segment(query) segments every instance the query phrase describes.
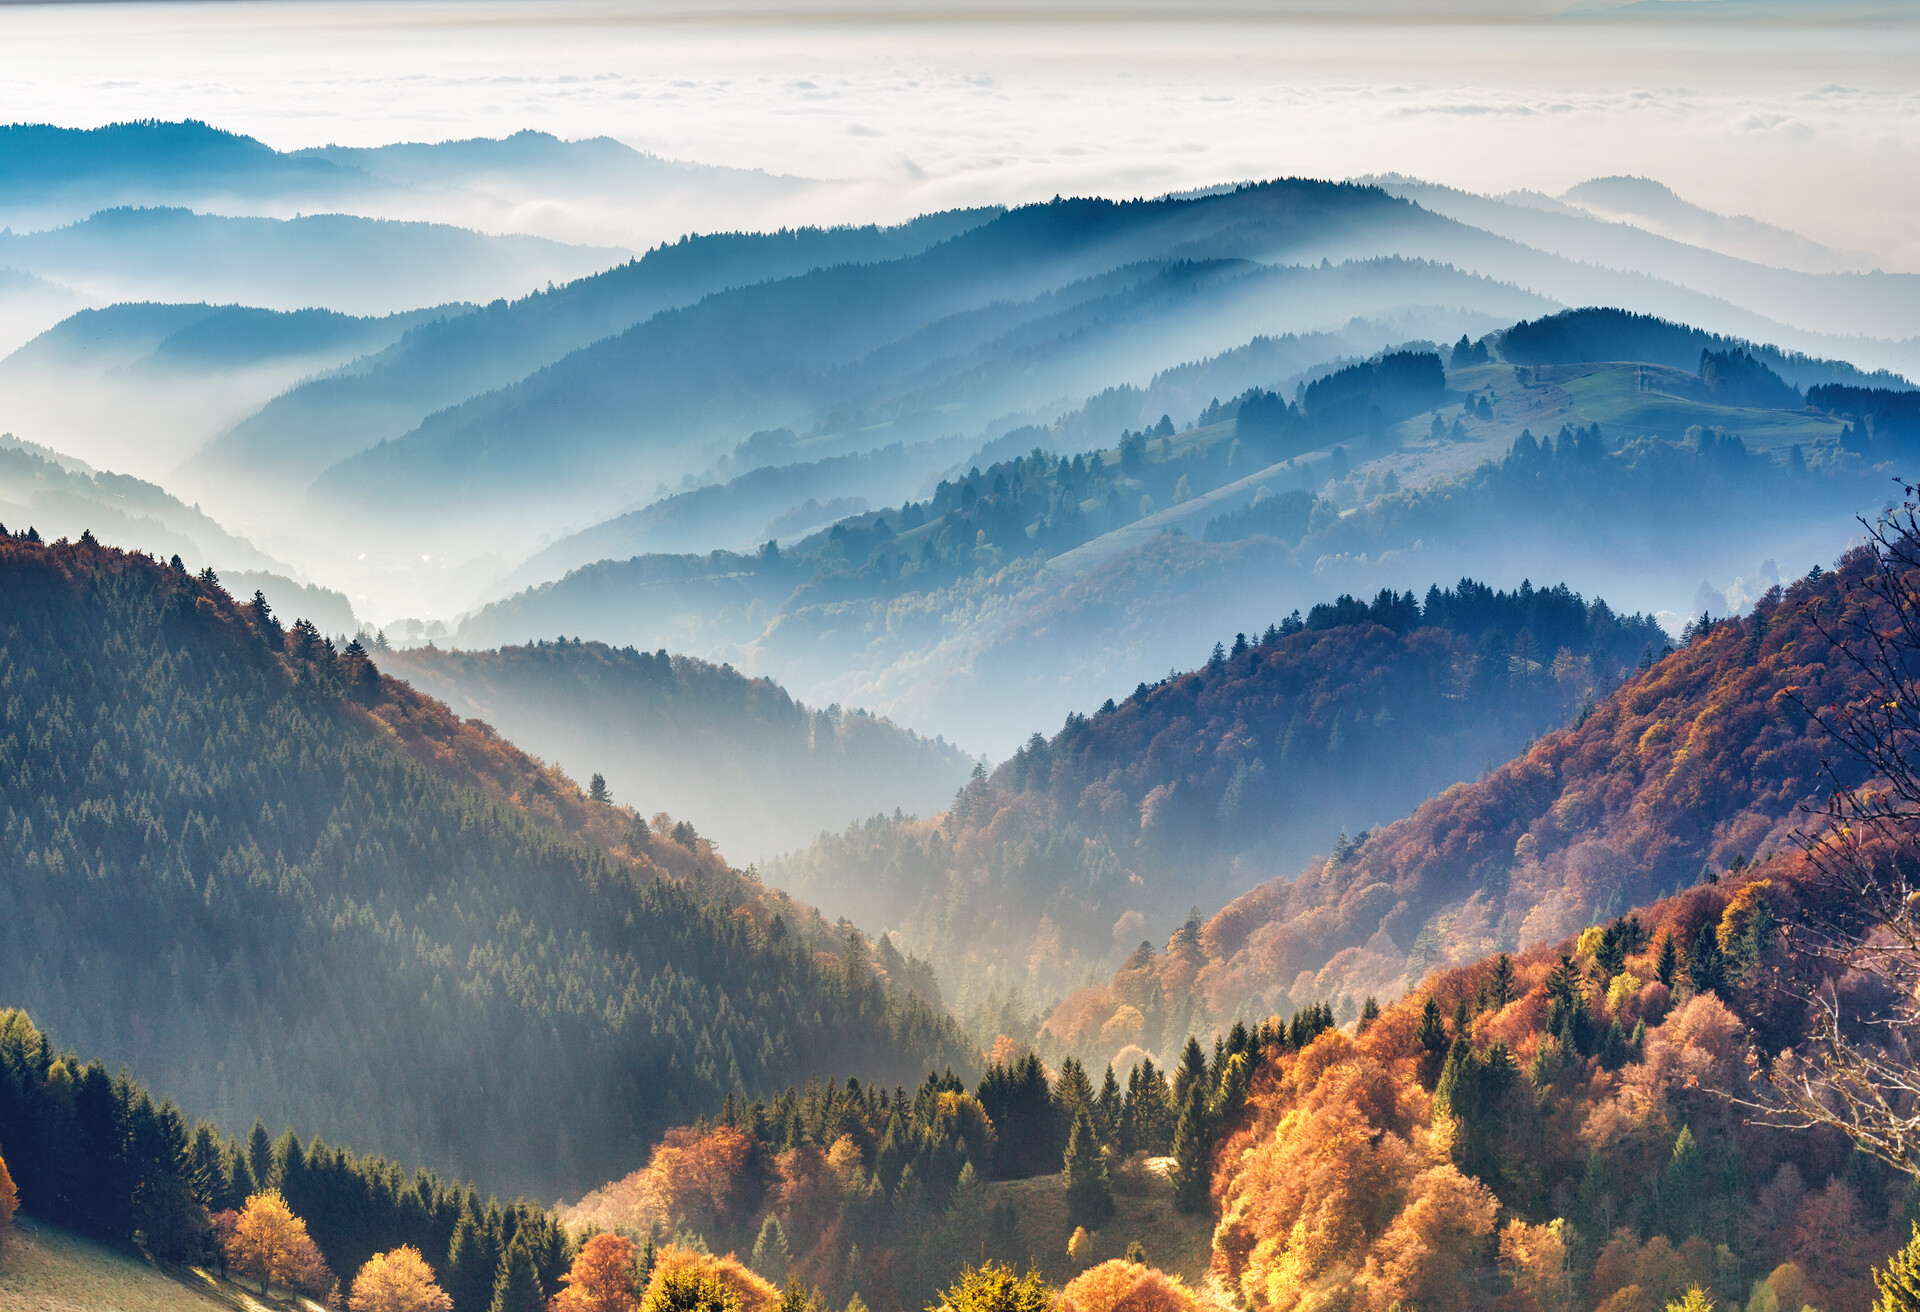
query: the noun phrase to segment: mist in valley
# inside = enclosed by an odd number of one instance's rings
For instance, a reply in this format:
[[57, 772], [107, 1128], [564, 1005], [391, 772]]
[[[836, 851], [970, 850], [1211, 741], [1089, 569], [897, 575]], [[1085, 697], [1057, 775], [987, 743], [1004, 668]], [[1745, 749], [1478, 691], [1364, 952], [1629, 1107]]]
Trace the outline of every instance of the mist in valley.
[[[945, 1298], [960, 1254], [1019, 1263], [1061, 1312], [1125, 1312], [1085, 1279], [1165, 1280], [1165, 1306], [1653, 1309], [1695, 1286], [1734, 1307], [1863, 1306], [1873, 1254], [1905, 1242], [1913, 1192], [1836, 1127], [1789, 1141], [1703, 1093], [1750, 1037], [1805, 1053], [1825, 1032], [1805, 997], [1898, 1009], [1871, 985], [1771, 987], [1812, 962], [1780, 918], [1818, 914], [1832, 870], [1800, 852], [1820, 805], [1877, 806], [1852, 752], [1907, 700], [1827, 649], [1908, 621], [1920, 428], [1919, 27], [1899, 6], [1790, 0], [1225, 6], [1059, 5], [1018, 15], [932, 6], [233, 3], [124, 5], [0, 7], [12, 125], [0, 130], [0, 1114], [31, 1236], [62, 1227], [210, 1271], [272, 1186], [346, 1282], [406, 1233], [460, 1312], [559, 1312], [584, 1225], [631, 1312], [667, 1312], [678, 1272], [711, 1274], [704, 1312], [1023, 1308]], [[1335, 1114], [1383, 1179], [1337, 1259], [1308, 1255], [1274, 1180], [1337, 1211], [1295, 1152]], [[1486, 1223], [1466, 1240], [1412, 1233], [1415, 1213]], [[46, 1148], [114, 1121], [120, 1155]]]

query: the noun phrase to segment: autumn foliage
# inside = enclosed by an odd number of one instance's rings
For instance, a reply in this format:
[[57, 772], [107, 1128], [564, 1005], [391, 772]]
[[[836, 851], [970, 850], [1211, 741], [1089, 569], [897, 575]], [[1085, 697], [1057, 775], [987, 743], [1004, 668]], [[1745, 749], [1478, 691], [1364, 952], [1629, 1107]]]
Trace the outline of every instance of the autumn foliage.
[[1199, 1302], [1180, 1279], [1148, 1266], [1123, 1260], [1111, 1260], [1099, 1264], [1078, 1275], [1062, 1289], [1057, 1306], [1059, 1312], [1198, 1312]]
[[338, 1306], [338, 1283], [300, 1218], [294, 1215], [277, 1189], [253, 1195], [228, 1226], [216, 1223], [230, 1269], [261, 1284], [263, 1288], [287, 1288]]
[[390, 1251], [376, 1254], [366, 1262], [354, 1279], [348, 1302], [349, 1312], [452, 1312], [452, 1299], [435, 1283], [434, 1274], [417, 1249], [404, 1245]]
[[[1276, 1053], [1255, 1080], [1246, 1122], [1217, 1157], [1215, 1272], [1260, 1312], [1339, 1306], [1385, 1312], [1396, 1303], [1436, 1312], [1493, 1306], [1536, 1312], [1656, 1312], [1698, 1286], [1723, 1306], [1745, 1306], [1760, 1285], [1784, 1307], [1861, 1308], [1871, 1299], [1870, 1265], [1905, 1235], [1906, 1182], [1852, 1151], [1838, 1135], [1793, 1133], [1751, 1124], [1719, 1093], [1744, 1089], [1748, 1045], [1771, 1049], [1791, 1039], [1805, 1019], [1775, 984], [1785, 956], [1777, 931], [1743, 939], [1741, 926], [1788, 914], [1805, 886], [1799, 857], [1683, 893], [1553, 946], [1435, 974], [1420, 991], [1384, 1009], [1362, 1034], [1328, 1030], [1302, 1051]], [[1723, 941], [1734, 945], [1713, 988], [1693, 979], [1698, 960], [1667, 945]]]
[[569, 1272], [562, 1277], [563, 1289], [549, 1303], [550, 1312], [632, 1312], [638, 1305], [639, 1291], [635, 1287], [636, 1250], [629, 1240], [614, 1234], [597, 1234], [583, 1244]]
[[4, 1238], [11, 1230], [14, 1216], [18, 1208], [18, 1194], [13, 1180], [7, 1168], [4, 1158], [0, 1158], [0, 1239]]
[[1594, 921], [1686, 889], [1710, 873], [1791, 848], [1801, 806], [1818, 792], [1822, 759], [1842, 756], [1806, 708], [1830, 704], [1858, 692], [1859, 676], [1838, 660], [1816, 623], [1869, 566], [1858, 552], [1836, 569], [1766, 593], [1748, 617], [1715, 622], [1599, 699], [1570, 727], [1550, 734], [1481, 780], [1449, 788], [1405, 818], [1291, 875], [1258, 886], [1170, 939], [1164, 954], [1137, 954], [1109, 982], [1068, 996], [1048, 1021], [1048, 1030], [1084, 1058], [1105, 1057], [1119, 1045], [1128, 1011], [1151, 1004], [1213, 1018], [1292, 1012], [1315, 1000], [1333, 1003], [1341, 1020], [1351, 1019], [1365, 995], [1391, 996], [1416, 985], [1429, 969], [1477, 962], [1505, 946], [1550, 943]]

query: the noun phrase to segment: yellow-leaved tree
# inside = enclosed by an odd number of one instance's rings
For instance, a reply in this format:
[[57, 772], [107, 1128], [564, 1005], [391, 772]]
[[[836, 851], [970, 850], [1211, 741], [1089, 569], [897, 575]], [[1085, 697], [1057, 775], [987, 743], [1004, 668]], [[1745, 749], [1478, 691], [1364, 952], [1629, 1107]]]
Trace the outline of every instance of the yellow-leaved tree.
[[232, 1225], [231, 1236], [226, 1242], [228, 1265], [239, 1273], [259, 1282], [262, 1286], [294, 1289], [337, 1305], [337, 1283], [301, 1219], [294, 1215], [279, 1190], [270, 1190], [250, 1197]]
[[351, 1312], [451, 1312], [452, 1300], [435, 1282], [433, 1270], [415, 1247], [404, 1245], [387, 1252], [374, 1254], [363, 1266], [354, 1281], [348, 1303]]
[[11, 1228], [18, 1205], [17, 1191], [6, 1165], [4, 1158], [0, 1156], [0, 1238], [4, 1238]]

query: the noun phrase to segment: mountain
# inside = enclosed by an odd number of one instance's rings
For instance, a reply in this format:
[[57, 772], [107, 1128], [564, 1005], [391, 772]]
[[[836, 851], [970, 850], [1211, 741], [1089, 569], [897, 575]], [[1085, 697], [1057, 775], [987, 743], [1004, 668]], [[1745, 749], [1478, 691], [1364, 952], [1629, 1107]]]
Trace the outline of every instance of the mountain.
[[[1424, 598], [1384, 590], [1371, 604], [1346, 597], [1217, 648], [1208, 666], [1146, 685], [1088, 715], [1074, 714], [1051, 740], [1036, 734], [990, 776], [977, 775], [942, 817], [921, 821], [877, 817], [767, 867], [769, 879], [832, 910], [860, 910], [870, 922], [894, 927], [948, 978], [1011, 986], [1044, 998], [1092, 966], [1132, 951], [1145, 926], [1175, 923], [1193, 903], [1219, 905], [1264, 870], [1290, 867], [1344, 824], [1357, 831], [1478, 772], [1577, 712], [1665, 636], [1647, 616], [1621, 617], [1560, 587], [1502, 592], [1465, 580]], [[1130, 1038], [1167, 1052], [1159, 1024], [1178, 1047], [1191, 1017], [1172, 1011], [1154, 1015], [1155, 1031]]]
[[[926, 467], [940, 458], [935, 444], [894, 444], [878, 450], [797, 463], [762, 465], [732, 479], [674, 494], [566, 537], [527, 559], [503, 586], [531, 585], [559, 578], [583, 564], [695, 549], [716, 544], [733, 548], [756, 546], [769, 539], [804, 536], [869, 507], [870, 499], [885, 502], [913, 491]], [[798, 444], [790, 429], [754, 434], [742, 448], [791, 453]], [[828, 497], [828, 504], [849, 503], [848, 508], [829, 514], [818, 498]]]
[[1392, 995], [1414, 987], [1429, 970], [1543, 944], [1789, 846], [1803, 806], [1821, 793], [1823, 762], [1837, 753], [1812, 711], [1844, 700], [1857, 679], [1819, 630], [1821, 609], [1833, 607], [1868, 565], [1856, 552], [1832, 572], [1818, 572], [1762, 595], [1750, 616], [1691, 627], [1681, 648], [1640, 669], [1567, 728], [1550, 733], [1482, 779], [1458, 785], [1293, 876], [1270, 880], [1179, 932], [1163, 957], [1143, 952], [1107, 984], [1068, 999], [1047, 1024], [1068, 1048], [1089, 1053], [1111, 1047], [1099, 1030], [1114, 1011], [1158, 992], [1163, 1010], [1189, 1006], [1210, 1017], [1229, 1017], [1326, 1000], [1339, 1017], [1354, 1011], [1362, 994]]
[[[1916, 277], [1870, 269], [1864, 259], [1853, 259], [1789, 234], [1751, 223], [1720, 219], [1675, 225], [1653, 222], [1645, 216], [1570, 203], [1582, 187], [1559, 199], [1526, 192], [1491, 198], [1406, 177], [1390, 176], [1368, 180], [1429, 210], [1539, 250], [1608, 269], [1647, 275], [1797, 327], [1839, 337], [1865, 335], [1909, 343], [1918, 330], [1911, 306]], [[1915, 368], [1909, 348], [1898, 353], [1909, 373]], [[1594, 195], [1615, 194], [1596, 186]]]
[[354, 646], [340, 653], [305, 623], [287, 629], [211, 580], [89, 541], [53, 546], [10, 537], [0, 542], [0, 678], [13, 690], [0, 721], [0, 770], [9, 804], [0, 838], [0, 992], [87, 1049], [136, 1066], [192, 1110], [238, 1124], [257, 1116], [541, 1196], [604, 1176], [608, 1159], [636, 1161], [654, 1134], [741, 1089], [770, 1091], [821, 1068], [868, 1071], [888, 1082], [976, 1058], [952, 1025], [906, 989], [875, 978], [864, 943], [728, 866], [684, 821], [656, 834], [633, 811], [588, 800], [567, 778], [376, 669]]
[[298, 380], [334, 370], [365, 354], [381, 351], [420, 324], [449, 314], [449, 307], [359, 318], [327, 310], [276, 311], [236, 305], [133, 303], [86, 310], [67, 316], [0, 360], [0, 425], [88, 461], [171, 483], [177, 467], [210, 439]]
[[[700, 654], [769, 676], [809, 702], [863, 705], [1001, 757], [1034, 729], [1203, 657], [1212, 635], [1269, 623], [1341, 592], [1424, 591], [1435, 579], [1482, 578], [1512, 590], [1527, 576], [1560, 578], [1585, 595], [1633, 595], [1677, 630], [1690, 612], [1737, 608], [1789, 571], [1830, 558], [1880, 501], [1907, 448], [1899, 426], [1848, 417], [1887, 408], [1875, 400], [1830, 413], [1809, 406], [1762, 358], [1806, 383], [1860, 371], [1614, 312], [1591, 309], [1507, 329], [1514, 346], [1568, 359], [1591, 345], [1603, 358], [1564, 364], [1510, 364], [1501, 333], [1441, 351], [1417, 343], [1371, 360], [1325, 359], [1340, 338], [1267, 338], [1136, 387], [1103, 392], [1053, 426], [1016, 429], [911, 501], [857, 514], [770, 553], [727, 551], [603, 560], [469, 613], [455, 631], [459, 646], [498, 646], [563, 632]], [[1693, 360], [1688, 370], [1615, 358], [1635, 346], [1616, 327]], [[1424, 360], [1406, 391], [1370, 392], [1388, 354]], [[1179, 425], [1158, 404], [1203, 400]], [[1436, 392], [1433, 360], [1445, 356], [1444, 385]], [[1344, 396], [1323, 421], [1314, 407]]]
[[603, 137], [568, 142], [545, 133], [522, 131], [500, 139], [483, 138], [362, 148], [332, 145], [288, 151], [197, 121], [144, 120], [76, 130], [31, 123], [0, 128], [0, 224], [28, 231], [69, 224], [104, 209], [133, 205], [182, 206], [214, 213], [286, 217], [299, 213], [349, 212], [374, 217], [451, 223], [490, 232], [532, 233], [565, 242], [643, 248], [690, 231], [717, 231], [792, 221], [838, 222], [849, 212], [850, 188], [800, 178], [666, 160]]
[[526, 235], [489, 235], [444, 224], [382, 220], [341, 213], [305, 214], [295, 218], [229, 217], [174, 207], [127, 207], [102, 210], [75, 224], [34, 232], [0, 232], [0, 262], [55, 280], [104, 301], [225, 301], [286, 310], [319, 306], [350, 314], [377, 315], [458, 301], [482, 302], [596, 272], [627, 257], [622, 248], [573, 246]]
[[35, 229], [72, 222], [102, 209], [131, 204], [190, 203], [215, 198], [259, 204], [280, 200], [313, 208], [361, 186], [364, 176], [323, 159], [304, 159], [282, 154], [252, 138], [218, 129], [196, 120], [173, 122], [146, 120], [82, 129], [18, 123], [0, 128], [0, 221], [13, 228]]
[[[911, 1095], [827, 1082], [669, 1133], [645, 1167], [560, 1210], [569, 1223], [631, 1233], [674, 1232], [688, 1248], [751, 1252], [751, 1268], [733, 1275], [774, 1301], [772, 1281], [792, 1275], [834, 1300], [857, 1290], [881, 1307], [921, 1306], [973, 1261], [1024, 1263], [1068, 1284], [1059, 1301], [1068, 1308], [1207, 1307], [1167, 1276], [1175, 1273], [1264, 1312], [1302, 1308], [1658, 1312], [1697, 1288], [1721, 1306], [1864, 1308], [1873, 1295], [1872, 1265], [1912, 1236], [1911, 1179], [1831, 1131], [1770, 1123], [1729, 1098], [1748, 1095], [1746, 1050], [1773, 1052], [1808, 1037], [1813, 1020], [1799, 967], [1778, 926], [1823, 896], [1796, 852], [1653, 904], [1569, 938], [1435, 972], [1418, 991], [1338, 1025], [1322, 1005], [1233, 1027], [1210, 1046], [1188, 1043], [1168, 1077], [1134, 1047], [1101, 1080], [1068, 1056], [1054, 1078], [1008, 1034], [995, 1042], [1009, 1054], [974, 1089], [933, 1074]], [[1092, 1188], [1067, 1173], [1091, 1154], [1103, 1158]], [[1093, 1227], [1063, 1253], [1075, 1222]]]
[[216, 486], [241, 489], [237, 501], [283, 505], [331, 463], [410, 430], [435, 411], [517, 381], [578, 348], [611, 336], [668, 308], [691, 304], [714, 292], [805, 272], [812, 268], [910, 255], [990, 218], [994, 211], [955, 211], [930, 215], [896, 227], [804, 228], [760, 234], [728, 233], [689, 237], [654, 248], [638, 259], [572, 282], [419, 326], [391, 347], [343, 373], [294, 386], [208, 444], [191, 472]]
[[[567, 533], [628, 512], [684, 481], [725, 481], [717, 462], [754, 432], [787, 429], [816, 444], [816, 458], [956, 435], [989, 444], [1028, 424], [1047, 424], [1081, 400], [1241, 346], [1258, 336], [1324, 332], [1357, 316], [1376, 322], [1421, 318], [1425, 337], [1483, 336], [1500, 314], [1535, 316], [1569, 305], [1616, 305], [1821, 358], [1848, 357], [1874, 367], [1911, 367], [1899, 342], [1860, 336], [1860, 314], [1842, 320], [1847, 336], [1811, 331], [1669, 280], [1558, 255], [1420, 208], [1374, 188], [1286, 180], [1217, 194], [1143, 202], [1064, 201], [1012, 211], [917, 254], [734, 288], [581, 347], [514, 383], [449, 405], [406, 433], [341, 459], [306, 490], [309, 513], [346, 519], [391, 562], [431, 556], [443, 573], [480, 558], [495, 578], [552, 541], [550, 524]], [[341, 570], [372, 573], [373, 566], [324, 543], [302, 546], [304, 567], [363, 586]], [[377, 582], [389, 609], [426, 606], [424, 577], [403, 598], [386, 572]], [[1912, 301], [1890, 285], [1881, 300], [1897, 316]], [[1366, 354], [1398, 342], [1375, 339]]]
[[944, 741], [924, 739], [885, 720], [836, 706], [816, 710], [797, 703], [775, 684], [692, 658], [564, 639], [480, 652], [418, 648], [383, 656], [384, 668], [461, 715], [481, 720], [543, 759], [604, 776], [612, 795], [688, 818], [729, 852], [763, 858], [804, 845], [824, 831], [879, 812], [931, 813], [944, 805], [972, 768], [972, 760]]
[[47, 326], [83, 308], [88, 299], [71, 288], [14, 268], [0, 268], [0, 357], [37, 335]]
[[[1116, 206], [1088, 201], [1019, 209], [908, 259], [833, 268], [712, 297], [699, 305], [668, 312], [570, 356], [518, 384], [435, 415], [414, 432], [344, 461], [315, 484], [315, 502], [362, 516], [400, 508], [445, 518], [405, 490], [424, 478], [469, 508], [632, 497], [667, 468], [731, 446], [756, 428], [911, 440], [974, 428], [1002, 415], [1089, 393], [1120, 379], [1237, 345], [1257, 333], [1315, 328], [1360, 314], [1471, 298], [1495, 313], [1528, 297], [1419, 264], [1358, 267], [1333, 277], [1255, 263], [1390, 240], [1379, 230], [1412, 212], [1383, 196], [1306, 184], [1278, 184], [1206, 211], [1199, 201]], [[598, 471], [590, 486], [575, 473], [581, 461]]]
[[97, 532], [161, 556], [179, 555], [198, 565], [262, 569], [275, 569], [279, 564], [247, 541], [233, 536], [196, 507], [187, 507], [156, 485], [125, 475], [99, 470], [45, 448], [0, 433], [0, 520], [10, 520], [15, 533], [35, 532], [41, 539], [67, 538]]

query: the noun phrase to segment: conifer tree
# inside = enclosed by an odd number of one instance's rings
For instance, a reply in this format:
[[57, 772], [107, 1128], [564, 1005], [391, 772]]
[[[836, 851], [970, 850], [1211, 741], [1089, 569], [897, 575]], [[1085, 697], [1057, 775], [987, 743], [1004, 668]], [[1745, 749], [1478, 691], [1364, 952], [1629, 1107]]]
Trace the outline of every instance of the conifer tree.
[[1726, 985], [1725, 963], [1714, 926], [1709, 923], [1703, 923], [1696, 937], [1687, 965], [1689, 983], [1696, 994], [1724, 992]]
[[1430, 994], [1425, 1000], [1416, 1037], [1421, 1049], [1417, 1073], [1419, 1081], [1430, 1092], [1436, 1087], [1451, 1046], [1451, 1040], [1447, 1033], [1437, 1001]]
[[1205, 1211], [1210, 1203], [1212, 1146], [1206, 1094], [1202, 1081], [1193, 1081], [1175, 1131], [1173, 1145], [1174, 1166], [1171, 1175], [1175, 1204], [1182, 1211], [1193, 1213]]
[[501, 1260], [495, 1281], [489, 1312], [545, 1312], [546, 1298], [541, 1286], [533, 1257], [526, 1245], [516, 1240], [507, 1249]]
[[249, 1133], [246, 1146], [246, 1158], [254, 1187], [262, 1190], [274, 1187], [278, 1182], [274, 1172], [274, 1156], [272, 1140], [263, 1122], [257, 1118]]
[[1070, 1129], [1063, 1167], [1063, 1184], [1071, 1213], [1077, 1221], [1095, 1225], [1113, 1213], [1113, 1205], [1108, 1168], [1099, 1135], [1088, 1108], [1083, 1105], [1076, 1113]]
[[1671, 990], [1678, 975], [1678, 951], [1671, 931], [1663, 935], [1660, 949], [1656, 959], [1655, 975], [1659, 982]]
[[1098, 1131], [1102, 1142], [1110, 1147], [1117, 1147], [1123, 1103], [1113, 1065], [1108, 1063], [1096, 1107]]
[[787, 1282], [791, 1259], [788, 1239], [778, 1218], [770, 1212], [760, 1229], [752, 1250], [751, 1261], [753, 1268], [772, 1283], [779, 1285]]
[[1911, 1240], [1890, 1257], [1883, 1268], [1876, 1268], [1872, 1274], [1878, 1294], [1872, 1312], [1920, 1312], [1920, 1223], [1915, 1223]]
[[1380, 1013], [1380, 1008], [1375, 996], [1367, 995], [1364, 1000], [1357, 1023], [1356, 1034], [1365, 1034], [1374, 1022], [1378, 1020]]

